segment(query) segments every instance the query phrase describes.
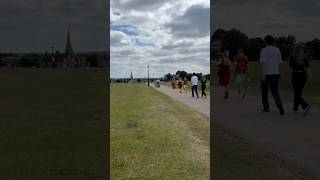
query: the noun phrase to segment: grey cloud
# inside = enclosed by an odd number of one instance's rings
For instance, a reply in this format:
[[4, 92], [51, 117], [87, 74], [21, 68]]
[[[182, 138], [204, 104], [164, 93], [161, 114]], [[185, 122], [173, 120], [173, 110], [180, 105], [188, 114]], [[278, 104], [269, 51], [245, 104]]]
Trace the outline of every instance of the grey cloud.
[[289, 13], [295, 16], [297, 16], [319, 18], [320, 14], [320, 1], [316, 0], [308, 0], [304, 1], [295, 0], [288, 2], [288, 7]]
[[149, 0], [129, 0], [124, 2], [120, 0], [111, 0], [111, 6], [114, 8], [123, 10], [127, 10], [146, 11], [151, 11], [160, 7], [164, 4], [172, 0], [163, 0], [159, 1]]
[[315, 29], [320, 29], [320, 22], [318, 19], [320, 15], [320, 2], [316, 0], [301, 1], [299, 0], [262, 0], [258, 1], [254, 0], [247, 0], [233, 1], [229, 0], [219, 1], [217, 0], [213, 2], [211, 10], [212, 11], [211, 28], [213, 33], [215, 29], [224, 28], [228, 29], [232, 28], [236, 28], [246, 33], [250, 36], [263, 36], [267, 34], [282, 35], [286, 35], [290, 34], [296, 36], [298, 40], [302, 40], [303, 41], [312, 39], [320, 36], [320, 32], [315, 32]]
[[125, 42], [126, 38], [126, 34], [122, 32], [118, 31], [110, 31], [110, 42], [111, 46], [115, 47], [129, 45], [129, 42]]
[[[209, 27], [210, 9], [202, 6], [193, 6], [184, 12], [185, 5], [183, 0], [179, 1], [168, 0], [166, 1], [149, 1], [141, 6], [138, 4], [143, 2], [143, 0], [131, 1], [126, 4], [121, 4], [121, 0], [117, 1], [113, 0], [111, 6], [115, 19], [121, 18], [111, 23], [115, 31], [119, 26], [132, 26], [137, 27], [139, 34], [138, 36], [125, 37], [131, 39], [132, 43], [137, 38], [142, 41], [151, 41], [155, 43], [155, 47], [143, 46], [133, 43], [129, 45], [122, 45], [119, 42], [120, 38], [111, 37], [111, 77], [129, 77], [132, 70], [134, 77], [145, 77], [148, 63], [151, 67], [151, 74], [155, 72], [155, 76], [162, 76], [166, 73], [171, 72], [175, 72], [178, 70], [209, 72], [209, 43], [205, 44], [205, 38], [209, 39]], [[154, 12], [158, 15], [164, 14], [169, 15], [174, 18], [172, 22], [164, 25], [162, 21], [154, 21], [147, 15], [156, 15], [152, 13]], [[174, 29], [174, 25], [182, 22], [184, 29]], [[154, 29], [161, 40], [152, 35]], [[167, 7], [160, 10], [166, 2]], [[128, 12], [132, 10], [141, 12], [138, 13], [134, 12]], [[121, 71], [115, 70], [120, 68]], [[170, 5], [169, 1], [173, 2]], [[177, 17], [181, 13], [183, 14]], [[128, 4], [135, 3], [130, 5]]]
[[168, 63], [174, 64], [179, 63], [183, 63], [197, 65], [209, 64], [209, 58], [210, 58], [208, 53], [206, 54], [199, 54], [195, 53], [192, 55], [188, 54], [184, 55], [175, 56], [175, 54], [172, 54], [172, 55], [168, 57], [160, 58], [156, 61], [163, 64], [170, 64]]
[[8, 0], [2, 0], [0, 3], [1, 8], [0, 17], [0, 35], [1, 39], [0, 46], [0, 52], [8, 51], [31, 52], [39, 52], [48, 51], [51, 46], [55, 46], [57, 50], [64, 51], [67, 27], [69, 26], [71, 30], [71, 36], [74, 48], [77, 51], [105, 51], [107, 48], [107, 24], [108, 14], [106, 1], [102, 0], [57, 0], [53, 1], [47, 0], [35, 0], [31, 1], [27, 0], [14, 1]]
[[187, 10], [184, 15], [180, 16], [176, 18], [170, 23], [165, 26], [170, 29], [172, 34], [177, 37], [191, 37], [189, 38], [198, 37], [203, 37], [208, 36], [209, 32], [210, 32], [209, 25], [210, 12], [210, 8], [203, 7], [198, 5], [194, 5]]
[[194, 43], [190, 42], [182, 42], [176, 43], [172, 42], [172, 43], [164, 45], [162, 48], [162, 49], [171, 50], [179, 48], [179, 49], [182, 48], [186, 48], [192, 46], [193, 46]]

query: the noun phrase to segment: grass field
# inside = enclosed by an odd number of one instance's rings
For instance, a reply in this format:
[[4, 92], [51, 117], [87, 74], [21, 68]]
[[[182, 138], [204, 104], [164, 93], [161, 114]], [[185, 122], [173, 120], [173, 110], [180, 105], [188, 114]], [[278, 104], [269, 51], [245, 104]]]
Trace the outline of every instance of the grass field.
[[[310, 61], [310, 66], [312, 74], [312, 80], [311, 84], [307, 84], [304, 90], [304, 96], [307, 101], [312, 105], [316, 105], [314, 106], [320, 107], [320, 92], [319, 94], [320, 88], [320, 61]], [[281, 74], [282, 78], [280, 82], [280, 93], [284, 100], [290, 102], [294, 101], [293, 100], [293, 92], [291, 82], [291, 71], [289, 67], [288, 62], [284, 62], [281, 66]], [[260, 97], [260, 91], [261, 71], [261, 67], [259, 63], [255, 62], [251, 62], [249, 65], [250, 82], [248, 84], [248, 89], [249, 93], [255, 95], [259, 95]], [[215, 81], [216, 82], [218, 82], [216, 76]]]
[[176, 180], [195, 179], [209, 179], [209, 134], [209, 121], [205, 118], [192, 112], [180, 104], [175, 102], [167, 96], [144, 84], [111, 84], [111, 91], [111, 179], [172, 179]]
[[82, 69], [0, 69], [0, 80], [1, 84], [0, 93], [0, 133], [0, 180], [30, 179], [35, 180], [65, 180], [75, 179], [79, 180], [98, 179], [102, 180], [106, 179], [105, 172], [106, 132], [106, 109], [108, 106], [105, 70], [101, 69]]
[[[203, 179], [209, 179], [209, 121], [198, 115], [191, 112], [181, 105], [174, 102], [168, 97], [160, 93], [152, 88], [148, 88], [145, 84], [111, 84], [111, 179]], [[296, 180], [309, 179], [294, 168], [288, 167], [272, 155], [262, 151], [253, 146], [247, 144], [241, 139], [233, 136], [221, 129], [216, 127], [213, 133], [214, 136], [212, 154], [214, 163], [211, 169], [214, 180], [254, 180], [258, 179], [263, 180]]]

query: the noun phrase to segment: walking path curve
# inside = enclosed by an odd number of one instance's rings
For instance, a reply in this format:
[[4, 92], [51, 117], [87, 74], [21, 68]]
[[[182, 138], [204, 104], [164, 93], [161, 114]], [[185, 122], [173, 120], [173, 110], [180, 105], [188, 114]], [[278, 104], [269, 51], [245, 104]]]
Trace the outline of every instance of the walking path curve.
[[156, 89], [165, 94], [169, 96], [173, 99], [183, 104], [201, 114], [210, 119], [210, 96], [209, 96], [206, 98], [201, 98], [201, 92], [201, 91], [198, 92], [200, 97], [200, 98], [192, 98], [191, 91], [189, 88], [187, 91], [187, 93], [183, 91], [182, 91], [181, 95], [178, 89], [173, 89], [167, 86], [163, 85], [160, 88], [156, 88]]
[[[289, 164], [295, 165], [309, 175], [316, 179], [320, 179], [320, 110], [316, 108], [312, 108], [306, 117], [302, 116], [302, 113], [292, 113], [292, 103], [285, 103], [286, 115], [280, 116], [276, 108], [272, 98], [270, 98], [270, 113], [260, 113], [261, 105], [260, 97], [253, 96], [249, 96], [245, 99], [240, 98], [237, 94], [231, 92], [229, 100], [223, 99], [221, 91], [213, 89], [217, 91], [211, 99], [212, 101], [211, 105], [213, 110], [212, 120], [216, 126], [220, 127], [234, 135], [244, 139], [248, 142], [257, 146], [275, 155]], [[202, 114], [210, 119], [210, 98], [202, 99], [192, 98], [190, 90], [187, 94], [181, 94], [177, 91], [165, 86], [156, 89], [177, 101]]]

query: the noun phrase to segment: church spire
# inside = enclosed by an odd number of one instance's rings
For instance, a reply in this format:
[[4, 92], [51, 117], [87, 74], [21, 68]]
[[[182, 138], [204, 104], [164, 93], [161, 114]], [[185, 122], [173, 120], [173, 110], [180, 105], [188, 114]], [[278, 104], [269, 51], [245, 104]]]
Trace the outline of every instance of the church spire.
[[65, 51], [65, 55], [64, 66], [67, 67], [74, 67], [79, 64], [79, 63], [76, 57], [75, 58], [74, 50], [73, 50], [71, 42], [70, 30], [68, 27], [67, 39]]
[[73, 58], [74, 54], [71, 42], [70, 31], [69, 27], [68, 29], [67, 40], [67, 42], [65, 50], [65, 57], [68, 58]]

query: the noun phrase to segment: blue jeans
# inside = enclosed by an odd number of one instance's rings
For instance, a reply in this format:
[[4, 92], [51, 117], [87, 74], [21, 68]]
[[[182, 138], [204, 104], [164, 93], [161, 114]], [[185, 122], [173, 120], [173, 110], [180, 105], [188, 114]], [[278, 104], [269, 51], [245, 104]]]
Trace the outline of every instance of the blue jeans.
[[279, 110], [282, 111], [284, 110], [278, 89], [279, 89], [279, 84], [280, 76], [279, 74], [275, 74], [273, 75], [267, 75], [265, 76], [265, 80], [261, 82], [262, 101], [264, 111], [265, 110], [269, 110], [268, 93], [269, 85], [273, 96], [275, 102]]
[[196, 94], [199, 99], [198, 91], [197, 88], [198, 90], [198, 86], [197, 85], [193, 85], [192, 88], [192, 97], [194, 97], [194, 90]]

